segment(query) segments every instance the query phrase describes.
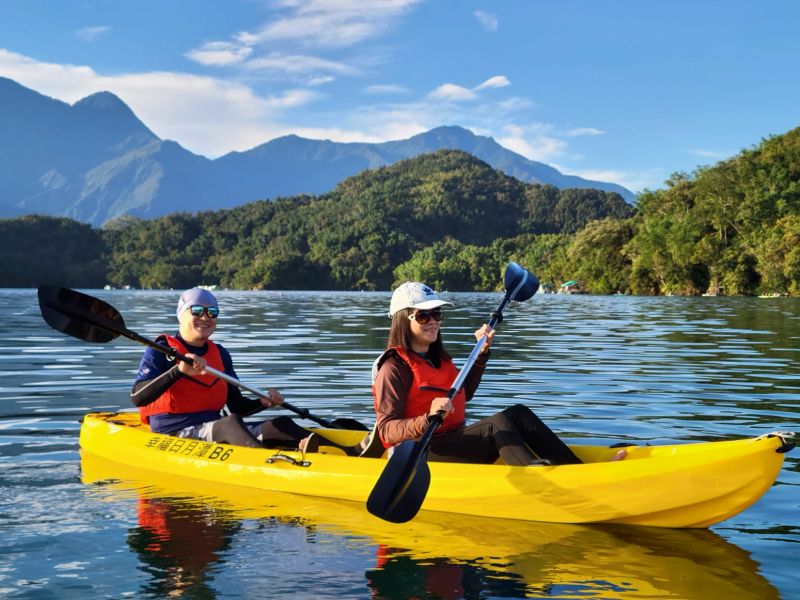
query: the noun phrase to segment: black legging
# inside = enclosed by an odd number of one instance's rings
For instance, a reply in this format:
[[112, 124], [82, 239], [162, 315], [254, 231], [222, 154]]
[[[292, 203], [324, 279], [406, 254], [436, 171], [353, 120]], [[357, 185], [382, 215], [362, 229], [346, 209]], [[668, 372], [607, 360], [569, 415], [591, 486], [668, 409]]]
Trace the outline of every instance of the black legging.
[[229, 415], [214, 422], [212, 429], [212, 441], [255, 448], [271, 448], [287, 446], [296, 447], [300, 440], [309, 435], [310, 432], [299, 426], [289, 417], [281, 416], [261, 423], [260, 428], [262, 438], [261, 442], [254, 436], [239, 415]]
[[458, 430], [433, 437], [429, 457], [431, 461], [491, 464], [499, 457], [508, 465], [521, 466], [535, 464], [541, 459], [547, 459], [553, 464], [578, 464], [582, 462], [530, 409], [523, 405], [516, 404], [492, 416]]

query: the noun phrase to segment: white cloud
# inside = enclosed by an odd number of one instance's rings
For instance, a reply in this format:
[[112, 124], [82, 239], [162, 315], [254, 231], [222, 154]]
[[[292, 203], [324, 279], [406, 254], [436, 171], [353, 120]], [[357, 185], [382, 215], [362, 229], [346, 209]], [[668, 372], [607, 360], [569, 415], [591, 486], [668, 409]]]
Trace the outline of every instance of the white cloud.
[[368, 86], [363, 90], [369, 94], [403, 94], [408, 93], [409, 90], [403, 86], [390, 84], [377, 84]]
[[259, 97], [246, 85], [195, 75], [165, 72], [154, 72], [103, 76], [88, 67], [37, 62], [27, 57], [0, 49], [0, 73], [40, 93], [71, 103], [98, 91], [107, 90], [119, 96], [150, 129], [161, 138], [174, 140], [193, 152], [214, 158], [235, 149], [244, 150], [292, 130], [276, 121], [284, 111], [314, 101], [315, 93], [307, 90], [290, 90], [268, 97]]
[[503, 127], [504, 133], [496, 138], [501, 145], [522, 155], [531, 160], [548, 163], [566, 154], [567, 143], [552, 134], [554, 128], [549, 124], [535, 123], [524, 127], [513, 125], [507, 125]]
[[295, 75], [324, 72], [340, 75], [358, 75], [357, 69], [343, 63], [317, 57], [304, 55], [288, 55], [276, 53], [252, 59], [245, 64], [246, 69], [252, 71], [263, 71], [282, 72], [286, 74]]
[[480, 90], [490, 88], [500, 88], [505, 87], [511, 85], [510, 81], [507, 77], [503, 76], [495, 76], [488, 79], [476, 87], [475, 90]]
[[553, 164], [558, 170], [565, 174], [578, 176], [590, 180], [615, 183], [637, 193], [647, 189], [656, 189], [664, 187], [663, 183], [667, 176], [666, 170], [659, 168], [654, 168], [641, 170], [625, 171], [609, 169], [573, 169]]
[[520, 97], [511, 97], [506, 99], [502, 100], [497, 103], [498, 108], [505, 112], [512, 112], [532, 109], [537, 105], [528, 98]]
[[495, 15], [478, 10], [473, 13], [478, 20], [485, 29], [492, 32], [497, 31], [499, 23], [497, 18]]
[[564, 133], [569, 137], [592, 136], [597, 136], [606, 134], [604, 131], [599, 129], [588, 127], [583, 127], [579, 128], [574, 128], [569, 130]]
[[363, 0], [284, 0], [276, 5], [283, 10], [283, 14], [253, 32], [241, 32], [238, 37], [241, 42], [249, 44], [258, 44], [277, 41], [293, 42], [311, 46], [326, 47], [348, 47], [378, 35], [391, 27], [395, 20], [421, 0], [385, 0], [378, 2], [363, 2]]
[[[246, 150], [276, 137], [292, 133], [314, 139], [329, 139], [341, 142], [380, 142], [407, 138], [443, 124], [459, 124], [479, 134], [492, 136], [502, 145], [530, 159], [552, 164], [577, 158], [568, 152], [567, 138], [577, 135], [600, 135], [602, 131], [586, 127], [563, 131], [548, 123], [528, 123], [526, 117], [533, 103], [528, 98], [514, 97], [495, 102], [482, 102], [479, 90], [506, 86], [505, 76], [491, 77], [473, 89], [450, 83], [443, 84], [426, 96], [410, 102], [372, 103], [329, 110], [324, 116], [302, 113], [294, 109], [308, 106], [324, 97], [307, 85], [329, 82], [333, 76], [352, 73], [346, 65], [303, 55], [274, 55], [261, 57], [261, 66], [252, 59], [251, 72], [258, 75], [260, 69], [282, 68], [293, 76], [307, 75], [304, 85], [286, 89], [276, 88], [273, 94], [259, 95], [245, 83], [183, 73], [161, 72], [133, 73], [105, 76], [85, 66], [44, 63], [0, 49], [0, 73], [44, 94], [72, 103], [92, 93], [107, 90], [118, 95], [157, 136], [176, 141], [191, 151], [213, 158], [234, 150]], [[660, 171], [633, 173], [574, 170], [573, 174], [618, 183], [634, 190], [659, 186], [664, 177]], [[397, 84], [367, 86], [364, 91], [371, 94], [400, 94], [410, 91]], [[461, 102], [454, 117], [452, 102]]]
[[224, 66], [241, 63], [252, 53], [252, 48], [227, 42], [210, 42], [197, 49], [189, 51], [184, 55], [189, 59], [204, 65], [211, 66]]
[[111, 31], [111, 27], [107, 26], [94, 26], [92, 27], [87, 27], [80, 29], [76, 32], [76, 36], [80, 39], [87, 42], [92, 42]]
[[446, 83], [439, 86], [428, 95], [434, 99], [450, 101], [461, 101], [474, 100], [477, 96], [473, 90], [457, 85], [449, 83]]

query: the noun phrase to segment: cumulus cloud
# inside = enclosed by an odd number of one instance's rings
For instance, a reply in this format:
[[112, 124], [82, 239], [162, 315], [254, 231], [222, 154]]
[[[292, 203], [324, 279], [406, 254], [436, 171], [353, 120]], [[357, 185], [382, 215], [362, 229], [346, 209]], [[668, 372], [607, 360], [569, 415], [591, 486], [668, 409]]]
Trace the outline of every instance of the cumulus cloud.
[[439, 86], [430, 93], [430, 97], [436, 99], [450, 101], [463, 101], [474, 100], [477, 96], [474, 91], [459, 85], [448, 83], [446, 83]]
[[242, 63], [252, 52], [252, 48], [228, 42], [209, 42], [197, 49], [192, 50], [184, 54], [187, 58], [201, 64], [211, 66], [224, 66]]
[[567, 143], [561, 139], [552, 134], [553, 127], [546, 124], [537, 123], [524, 127], [513, 125], [507, 125], [503, 128], [503, 132], [496, 140], [503, 146], [520, 154], [531, 160], [543, 162], [549, 162], [566, 155]]
[[368, 86], [363, 90], [369, 94], [403, 94], [408, 93], [408, 89], [402, 86], [393, 84], [377, 84]]
[[491, 88], [500, 88], [505, 87], [511, 84], [510, 80], [506, 77], [501, 75], [492, 77], [471, 89], [466, 87], [451, 83], [445, 83], [439, 86], [430, 93], [429, 98], [454, 102], [469, 101], [476, 100], [478, 96], [477, 92]]
[[500, 88], [505, 87], [511, 85], [510, 81], [507, 77], [503, 76], [495, 76], [488, 79], [479, 85], [474, 89], [479, 90], [490, 88]]
[[378, 35], [389, 29], [399, 17], [421, 0], [386, 0], [379, 2], [365, 2], [359, 0], [283, 0], [276, 3], [278, 10], [278, 16], [254, 31], [242, 32], [237, 36], [238, 42], [250, 45], [279, 41], [290, 42], [318, 47], [335, 48], [348, 47]]
[[498, 30], [499, 21], [495, 15], [481, 11], [482, 10], [476, 10], [473, 14], [483, 27], [488, 31], [493, 32]]
[[276, 53], [250, 60], [245, 66], [246, 70], [254, 71], [263, 70], [295, 75], [324, 72], [340, 75], [358, 75], [358, 69], [340, 62], [307, 55], [289, 55]]
[[94, 26], [92, 27], [87, 27], [80, 29], [76, 32], [76, 36], [80, 39], [86, 42], [92, 42], [111, 31], [111, 27], [107, 26]]
[[606, 133], [602, 130], [598, 129], [589, 127], [572, 128], [564, 133], [569, 137], [592, 136], [598, 136]]
[[574, 169], [553, 164], [558, 170], [565, 174], [578, 176], [589, 180], [615, 183], [637, 193], [647, 189], [655, 189], [663, 187], [663, 183], [667, 176], [667, 172], [660, 168], [627, 171], [610, 169]]
[[154, 72], [104, 76], [89, 67], [38, 62], [27, 57], [0, 49], [0, 70], [4, 75], [40, 93], [71, 103], [98, 91], [107, 90], [119, 96], [154, 133], [163, 139], [175, 140], [191, 151], [211, 157], [218, 156], [234, 149], [244, 150], [292, 130], [276, 121], [283, 112], [315, 100], [315, 92], [303, 89], [288, 90], [272, 96], [260, 97], [245, 85], [197, 75], [166, 72]]

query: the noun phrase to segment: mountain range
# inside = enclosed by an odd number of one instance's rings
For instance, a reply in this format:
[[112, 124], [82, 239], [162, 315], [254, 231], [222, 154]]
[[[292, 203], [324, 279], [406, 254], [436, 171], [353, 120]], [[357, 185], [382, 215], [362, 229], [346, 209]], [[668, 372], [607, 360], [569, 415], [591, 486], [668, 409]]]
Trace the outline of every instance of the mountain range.
[[332, 190], [339, 182], [362, 171], [392, 164], [400, 160], [446, 148], [465, 151], [509, 175], [525, 182], [547, 184], [560, 188], [594, 188], [618, 193], [630, 202], [635, 196], [623, 186], [566, 175], [554, 168], [508, 150], [489, 137], [479, 136], [459, 126], [439, 127], [407, 139], [381, 143], [346, 143], [307, 139], [292, 135], [277, 138], [244, 152], [232, 152], [213, 160], [190, 152], [174, 141], [162, 140], [147, 127], [120, 98], [109, 92], [95, 93], [71, 105], [36, 92], [8, 78], [0, 77], [0, 217], [14, 217], [32, 213], [68, 217], [98, 226], [125, 214], [147, 219], [179, 211], [193, 212], [234, 207], [254, 200], [306, 194], [318, 195]]

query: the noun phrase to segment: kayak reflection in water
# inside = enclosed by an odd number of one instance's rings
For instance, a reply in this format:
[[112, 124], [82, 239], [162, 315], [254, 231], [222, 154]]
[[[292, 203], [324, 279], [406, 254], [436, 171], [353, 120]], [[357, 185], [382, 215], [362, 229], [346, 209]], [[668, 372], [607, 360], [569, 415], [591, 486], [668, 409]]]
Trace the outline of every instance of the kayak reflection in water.
[[458, 372], [442, 343], [440, 327], [443, 316], [442, 307], [454, 305], [442, 299], [428, 286], [418, 282], [407, 282], [396, 289], [392, 296], [389, 314], [392, 320], [386, 351], [373, 364], [373, 390], [376, 414], [376, 427], [384, 446], [388, 448], [408, 440], [418, 439], [429, 427], [429, 419], [439, 411], [445, 411], [444, 421], [432, 438], [429, 458], [433, 461], [493, 464], [500, 456], [507, 465], [577, 464], [582, 462], [528, 407], [518, 404], [470, 425], [465, 426], [465, 406], [476, 391], [489, 358], [489, 351], [495, 332], [485, 325], [475, 333], [477, 340], [486, 335], [486, 341], [461, 389], [452, 400], [446, 395]]
[[129, 545], [136, 552], [144, 565], [144, 570], [153, 578], [144, 586], [143, 595], [156, 598], [166, 597], [215, 598], [217, 593], [209, 586], [214, 571], [210, 566], [220, 561], [230, 546], [234, 535], [239, 529], [239, 521], [220, 519], [211, 508], [202, 508], [166, 499], [140, 497], [138, 503], [138, 527], [130, 529], [127, 540]]
[[[205, 367], [210, 367], [237, 379], [230, 354], [222, 345], [213, 343], [209, 338], [215, 332], [220, 312], [216, 298], [207, 290], [196, 287], [184, 292], [180, 297], [177, 310], [180, 331], [174, 336], [162, 335], [157, 338], [158, 343], [175, 349], [193, 360], [192, 364], [181, 361], [171, 361], [166, 355], [151, 348], [145, 350], [131, 393], [131, 400], [139, 409], [143, 423], [149, 423], [152, 432], [213, 442], [218, 442], [250, 447], [296, 447], [310, 432], [295, 424], [291, 418], [284, 416], [255, 423], [245, 423], [241, 418], [283, 403], [283, 397], [276, 389], [270, 388], [267, 394], [254, 400], [244, 398], [239, 388], [207, 372]], [[232, 414], [223, 418], [219, 412], [226, 406]]]
[[366, 578], [373, 598], [384, 600], [406, 600], [410, 598], [426, 598], [448, 600], [491, 597], [496, 598], [526, 598], [529, 591], [524, 580], [519, 576], [512, 573], [496, 571], [464, 562], [459, 562], [446, 558], [429, 558], [419, 560], [410, 555], [407, 551], [379, 546], [376, 568], [366, 572]]

